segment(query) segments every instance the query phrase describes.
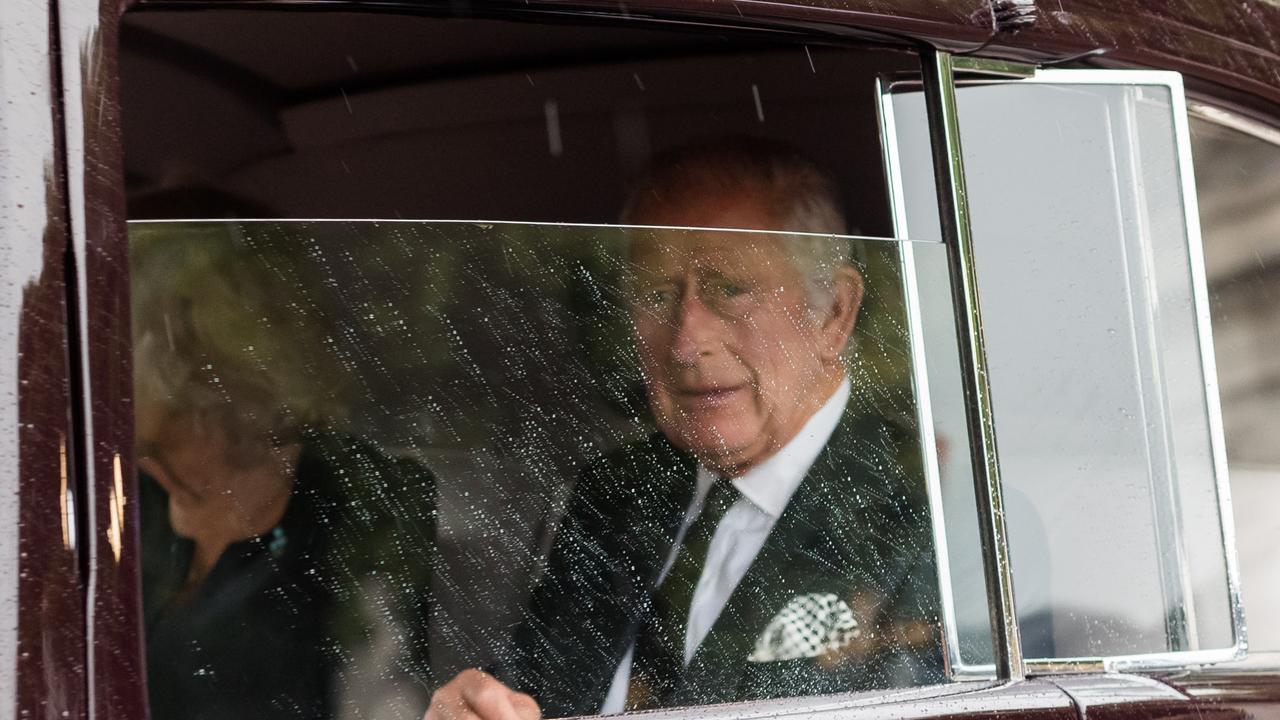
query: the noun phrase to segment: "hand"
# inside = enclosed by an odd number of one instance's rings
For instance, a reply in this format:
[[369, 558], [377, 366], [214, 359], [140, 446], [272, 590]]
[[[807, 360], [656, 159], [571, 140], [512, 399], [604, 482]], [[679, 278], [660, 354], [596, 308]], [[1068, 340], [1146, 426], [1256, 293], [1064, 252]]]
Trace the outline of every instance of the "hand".
[[423, 720], [540, 720], [541, 712], [535, 700], [528, 695], [512, 690], [487, 673], [474, 669], [469, 669], [460, 673], [434, 693]]

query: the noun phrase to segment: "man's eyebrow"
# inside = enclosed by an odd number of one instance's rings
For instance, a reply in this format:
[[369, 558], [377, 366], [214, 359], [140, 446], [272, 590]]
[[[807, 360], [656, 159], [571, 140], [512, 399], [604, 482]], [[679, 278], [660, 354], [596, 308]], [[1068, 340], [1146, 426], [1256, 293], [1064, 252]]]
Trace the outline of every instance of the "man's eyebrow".
[[666, 281], [669, 277], [661, 273], [640, 265], [631, 260], [627, 260], [621, 264], [621, 275], [624, 282], [635, 282], [641, 280], [651, 281], [655, 280]]
[[628, 254], [619, 257], [617, 260], [620, 273], [624, 280], [632, 278], [647, 272], [653, 274], [651, 271], [647, 271], [640, 265]]

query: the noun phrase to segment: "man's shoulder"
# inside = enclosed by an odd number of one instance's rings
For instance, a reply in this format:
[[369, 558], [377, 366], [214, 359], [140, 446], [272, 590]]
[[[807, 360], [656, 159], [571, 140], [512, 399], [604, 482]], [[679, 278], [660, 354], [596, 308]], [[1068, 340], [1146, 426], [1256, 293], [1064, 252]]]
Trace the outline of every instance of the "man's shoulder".
[[434, 486], [434, 476], [421, 462], [404, 454], [394, 455], [370, 440], [325, 427], [312, 427], [304, 432], [298, 470], [299, 479], [325, 486], [326, 490], [357, 490], [376, 485], [380, 491], [418, 489], [413, 486]]
[[882, 413], [850, 410], [844, 416], [816, 461], [812, 474], [825, 475], [830, 489], [855, 493], [855, 506], [865, 505], [894, 506], [901, 510], [924, 507], [928, 503], [922, 449], [917, 429], [906, 422], [896, 421]]
[[559, 524], [556, 547], [561, 548], [578, 543], [616, 549], [615, 539], [625, 538], [627, 545], [638, 547], [653, 543], [659, 544], [681, 517], [692, 495], [697, 462], [673, 446], [663, 436], [655, 434], [612, 450], [587, 464], [579, 474]]
[[909, 556], [930, 550], [931, 516], [920, 444], [912, 430], [873, 412], [850, 412], [845, 415], [789, 504], [787, 512], [795, 516], [788, 527], [798, 524], [809, 529], [801, 534], [809, 546], [825, 548], [834, 566], [866, 569], [866, 559], [877, 558], [882, 570], [896, 575], [894, 568], [913, 563]]
[[678, 449], [663, 434], [655, 433], [644, 438], [621, 446], [595, 459], [585, 467], [578, 482], [577, 492], [621, 501], [630, 498], [641, 499], [688, 485], [696, 472], [696, 461], [689, 455]]

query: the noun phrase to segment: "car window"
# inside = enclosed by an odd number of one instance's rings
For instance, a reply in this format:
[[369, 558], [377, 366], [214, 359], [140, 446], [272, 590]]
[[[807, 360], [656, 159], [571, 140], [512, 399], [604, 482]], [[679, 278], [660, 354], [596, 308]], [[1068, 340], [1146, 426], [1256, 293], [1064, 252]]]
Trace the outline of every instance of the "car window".
[[[180, 717], [195, 703], [213, 716], [421, 714], [433, 690], [476, 667], [533, 696], [547, 717], [937, 684], [950, 681], [939, 542], [943, 488], [925, 472], [921, 338], [949, 328], [950, 304], [920, 306], [916, 286], [947, 286], [942, 244], [893, 237], [873, 92], [879, 75], [919, 67], [910, 53], [784, 44], [754, 36], [350, 14], [239, 12], [134, 14], [122, 29], [122, 79], [129, 194], [137, 453], [148, 679], [153, 718]], [[973, 507], [973, 482], [959, 471], [947, 477], [952, 504]], [[959, 385], [936, 381], [928, 395], [959, 406]]]
[[[957, 90], [975, 260], [1023, 649], [1028, 659], [1130, 657], [1181, 651], [1214, 651], [1228, 659], [1237, 651], [1236, 616], [1221, 514], [1221, 464], [1211, 357], [1207, 357], [1194, 199], [1185, 195], [1181, 87], [1167, 76], [1047, 72], [1026, 83], [967, 84]], [[937, 237], [938, 229], [922, 96], [906, 86], [888, 97], [901, 149], [903, 227], [912, 237]], [[934, 402], [933, 421], [939, 439], [964, 437], [963, 409]], [[965, 618], [982, 618], [983, 605], [968, 607], [957, 599], [962, 658], [980, 665], [982, 643], [963, 643]], [[951, 552], [952, 577], [972, 577], [978, 559]], [[944, 357], [955, 350], [948, 341], [931, 352]], [[958, 464], [943, 457], [938, 470], [944, 474]]]
[[[149, 563], [149, 651], [170, 660], [153, 677], [197, 670], [200, 658], [226, 673], [220, 648], [199, 632], [200, 613], [235, 623], [288, 622], [288, 632], [258, 628], [259, 639], [281, 642], [305, 627], [307, 644], [335, 657], [346, 692], [361, 696], [365, 677], [383, 682], [404, 670], [400, 690], [433, 659], [437, 675], [477, 665], [528, 674], [515, 637], [504, 636], [538, 573], [563, 584], [555, 555], [544, 569], [540, 558], [554, 543], [562, 515], [582, 523], [579, 492], [607, 493], [587, 507], [609, 513], [632, 492], [643, 492], [638, 513], [664, 507], [659, 479], [641, 487], [630, 471], [669, 475], [682, 467], [681, 456], [596, 479], [627, 454], [666, 447], [662, 419], [655, 399], [645, 399], [641, 341], [663, 332], [667, 287], [632, 274], [639, 241], [677, 248], [710, 243], [742, 245], [740, 234], [471, 223], [158, 222], [132, 228], [139, 451], [146, 492], [168, 493], [144, 520]], [[848, 357], [850, 392], [838, 430], [851, 436], [816, 460], [818, 485], [796, 490], [778, 524], [794, 537], [774, 536], [756, 560], [776, 565], [743, 577], [723, 610], [731, 631], [717, 626], [708, 637], [744, 648], [745, 677], [705, 698], [731, 700], [909, 685], [943, 680], [928, 493], [921, 471], [902, 297], [899, 240], [851, 240], [867, 289]], [[222, 558], [190, 589], [201, 543], [211, 541], [219, 515], [248, 522], [268, 503], [206, 452], [224, 437], [229, 424], [247, 455], [254, 435], [265, 432], [280, 447], [298, 446], [290, 503], [281, 519], [234, 548], [238, 565]], [[318, 585], [273, 617], [228, 606], [260, 555], [294, 589]], [[751, 286], [750, 279], [710, 277], [702, 291], [717, 314], [766, 324], [758, 295], [778, 289]], [[591, 621], [585, 600], [562, 588], [567, 616], [538, 617], [535, 633]], [[769, 237], [770, 253], [799, 254], [809, 238]], [[637, 554], [645, 537], [642, 525], [611, 541]], [[589, 540], [606, 543], [617, 529], [596, 528]], [[153, 702], [180, 702], [160, 687], [152, 689]], [[225, 507], [183, 496], [222, 495]], [[536, 665], [552, 676], [558, 665], [535, 656]], [[586, 631], [577, 655], [593, 656]], [[193, 635], [208, 647], [184, 652]], [[810, 639], [802, 632], [823, 628], [828, 635]], [[924, 244], [922, 254], [941, 253], [939, 244]], [[811, 548], [792, 557], [790, 541]], [[318, 664], [302, 655], [289, 665]]]
[[1270, 610], [1280, 602], [1280, 577], [1275, 573], [1271, 553], [1279, 527], [1267, 511], [1280, 488], [1280, 454], [1270, 437], [1280, 421], [1280, 386], [1276, 382], [1272, 351], [1278, 339], [1276, 318], [1280, 310], [1280, 290], [1277, 286], [1276, 267], [1280, 260], [1280, 243], [1274, 199], [1280, 191], [1280, 152], [1271, 135], [1248, 124], [1231, 126], [1234, 117], [1210, 109], [1205, 117], [1192, 116], [1191, 128], [1218, 377], [1250, 648], [1265, 651], [1280, 649], [1280, 628]]

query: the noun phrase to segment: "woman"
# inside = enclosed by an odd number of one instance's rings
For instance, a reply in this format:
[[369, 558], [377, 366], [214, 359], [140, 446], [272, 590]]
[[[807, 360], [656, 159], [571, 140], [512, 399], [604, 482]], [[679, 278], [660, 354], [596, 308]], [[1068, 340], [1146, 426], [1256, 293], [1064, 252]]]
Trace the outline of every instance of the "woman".
[[[136, 416], [141, 505], [148, 676], [152, 718], [327, 718], [369, 703], [386, 710], [420, 708], [426, 683], [426, 627], [435, 524], [434, 480], [413, 460], [392, 458], [372, 444], [331, 430], [347, 406], [340, 363], [323, 351], [325, 311], [281, 284], [276, 273], [283, 256], [270, 256], [219, 229], [210, 237], [177, 236], [161, 227], [134, 233], [132, 249]], [[380, 683], [401, 697], [368, 696]]]

